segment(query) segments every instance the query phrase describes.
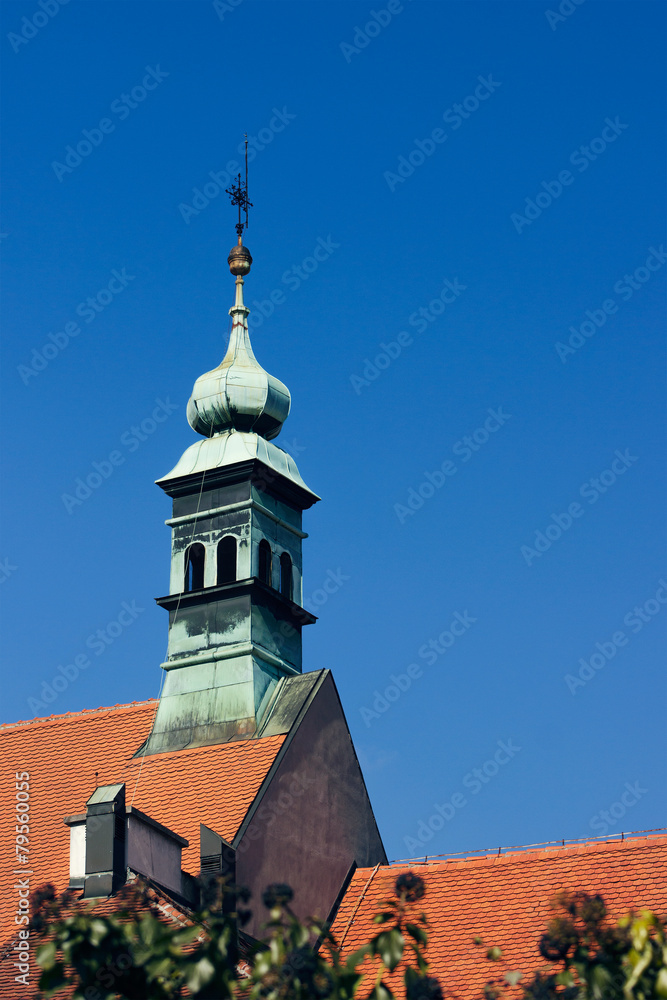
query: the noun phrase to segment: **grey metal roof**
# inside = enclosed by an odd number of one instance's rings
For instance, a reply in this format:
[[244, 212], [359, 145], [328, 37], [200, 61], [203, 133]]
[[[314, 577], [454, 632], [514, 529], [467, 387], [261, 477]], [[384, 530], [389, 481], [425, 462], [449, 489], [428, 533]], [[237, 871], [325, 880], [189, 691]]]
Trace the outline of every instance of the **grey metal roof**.
[[255, 459], [307, 491], [318, 500], [320, 499], [305, 483], [293, 458], [273, 443], [253, 432], [228, 430], [201, 441], [197, 441], [186, 450], [177, 464], [167, 475], [156, 481], [161, 486], [171, 481], [186, 476], [228, 466]]
[[123, 784], [98, 786], [87, 801], [86, 805], [91, 805], [99, 803], [104, 803], [113, 801], [117, 796], [124, 786]]

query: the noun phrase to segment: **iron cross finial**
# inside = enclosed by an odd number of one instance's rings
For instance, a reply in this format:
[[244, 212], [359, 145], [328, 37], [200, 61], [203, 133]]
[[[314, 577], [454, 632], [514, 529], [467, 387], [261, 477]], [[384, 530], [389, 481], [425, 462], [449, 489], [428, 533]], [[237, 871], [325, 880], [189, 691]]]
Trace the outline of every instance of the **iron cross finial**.
[[[238, 205], [238, 221], [235, 227], [240, 241], [242, 235], [243, 229], [248, 227], [248, 209], [254, 205], [248, 201], [248, 157], [247, 153], [248, 141], [246, 132], [245, 137], [245, 181], [242, 181], [240, 171], [237, 177], [236, 184], [225, 190], [230, 197], [232, 205]], [[245, 222], [242, 221], [241, 214], [243, 210], [245, 213]]]

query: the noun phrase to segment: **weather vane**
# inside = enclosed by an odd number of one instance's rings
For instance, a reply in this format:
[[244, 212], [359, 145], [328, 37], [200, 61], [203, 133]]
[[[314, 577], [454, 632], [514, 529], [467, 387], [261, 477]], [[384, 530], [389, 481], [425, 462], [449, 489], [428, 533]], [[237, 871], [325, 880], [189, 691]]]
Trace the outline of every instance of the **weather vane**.
[[[247, 153], [248, 141], [246, 132], [245, 137], [245, 181], [242, 181], [240, 171], [237, 177], [237, 183], [226, 190], [226, 192], [230, 197], [232, 205], [238, 205], [238, 221], [235, 227], [240, 242], [243, 230], [248, 227], [248, 209], [253, 206], [248, 199], [248, 157]], [[245, 222], [242, 221], [242, 211], [245, 211]]]

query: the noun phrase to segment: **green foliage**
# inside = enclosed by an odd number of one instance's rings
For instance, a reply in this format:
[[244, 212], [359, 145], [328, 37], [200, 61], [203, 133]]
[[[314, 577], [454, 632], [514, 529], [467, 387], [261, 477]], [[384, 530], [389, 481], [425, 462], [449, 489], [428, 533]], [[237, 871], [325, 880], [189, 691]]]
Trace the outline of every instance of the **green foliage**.
[[[49, 997], [70, 985], [73, 1000], [178, 1000], [187, 996], [202, 1000], [394, 1000], [397, 982], [406, 1000], [444, 1000], [439, 982], [428, 974], [426, 917], [414, 908], [426, 891], [423, 880], [411, 872], [397, 877], [394, 897], [386, 901], [373, 920], [376, 931], [363, 946], [345, 959], [335, 938], [321, 921], [300, 921], [291, 909], [292, 890], [284, 884], [269, 885], [262, 898], [269, 912], [264, 941], [256, 942], [243, 937], [242, 929], [248, 918], [248, 893], [213, 880], [202, 884], [203, 907], [183, 926], [157, 917], [151, 892], [142, 882], [127, 886], [115, 897], [113, 913], [77, 901], [70, 892], [58, 899], [50, 886], [34, 895], [32, 928], [43, 938], [36, 955], [42, 972], [39, 983], [40, 996]], [[647, 910], [610, 924], [602, 897], [581, 893], [560, 895], [553, 904], [557, 911], [539, 942], [539, 950], [550, 966], [528, 975], [512, 970], [486, 983], [485, 1000], [515, 997], [520, 986], [522, 1000], [667, 1000], [667, 938], [665, 921]], [[498, 963], [504, 954], [497, 945], [486, 950], [488, 960]], [[474, 937], [474, 945], [484, 946], [482, 937]]]
[[[660, 1000], [667, 997], [667, 942], [665, 921], [650, 911], [629, 914], [616, 923], [608, 923], [605, 903], [600, 896], [583, 893], [562, 893], [554, 899], [553, 907], [560, 911], [549, 923], [539, 942], [540, 953], [551, 965], [550, 969], [537, 971], [522, 987], [522, 1000]], [[486, 985], [484, 993], [485, 1000], [498, 1000], [507, 994], [507, 987], [514, 987], [523, 976], [521, 972], [509, 972], [501, 979], [490, 980]], [[487, 958], [495, 958], [491, 953], [500, 950], [492, 947], [487, 954]]]
[[[357, 976], [353, 997], [363, 981], [357, 967], [366, 960], [375, 960], [373, 967], [375, 971], [373, 988], [368, 995], [369, 1000], [393, 1000], [394, 994], [385, 979], [387, 973], [393, 973], [402, 959], [408, 963], [402, 978], [406, 996], [411, 1000], [442, 1000], [442, 992], [439, 983], [432, 977], [428, 976], [428, 964], [424, 955], [428, 940], [426, 932], [427, 921], [423, 912], [416, 915], [412, 912], [413, 905], [423, 897], [426, 889], [422, 878], [411, 873], [404, 873], [395, 880], [395, 898], [385, 901], [383, 908], [374, 916], [374, 922], [382, 928], [360, 949], [346, 960], [346, 967]], [[330, 960], [336, 968], [340, 962], [336, 942], [330, 937]]]
[[371, 990], [364, 986], [364, 996], [372, 1000], [393, 1000], [393, 993], [384, 978], [406, 960], [402, 980], [408, 1000], [443, 1000], [438, 982], [427, 974], [425, 915], [412, 913], [412, 904], [424, 895], [424, 881], [411, 874], [397, 878], [396, 894], [375, 918], [378, 930], [362, 948], [344, 960], [335, 939], [324, 924], [312, 920], [300, 921], [291, 910], [292, 891], [287, 885], [269, 885], [262, 898], [270, 913], [263, 942], [248, 942], [241, 958], [238, 949], [239, 933], [248, 918], [247, 892], [209, 881], [201, 886], [206, 907], [191, 916], [191, 922], [182, 927], [158, 918], [151, 906], [151, 891], [140, 882], [124, 888], [115, 899], [114, 912], [102, 915], [97, 907], [76, 903], [71, 892], [57, 899], [51, 886], [35, 895], [32, 926], [42, 938], [36, 957], [42, 970], [39, 985], [42, 997], [51, 997], [66, 984], [73, 988], [72, 1000], [176, 1000], [188, 994], [195, 1000], [345, 1000], [354, 1000], [368, 977], [374, 981]]
[[628, 1000], [646, 1000], [650, 997], [667, 998], [667, 943], [666, 922], [650, 911], [644, 910], [637, 916], [624, 918], [620, 924], [629, 930], [631, 947], [625, 956], [625, 966], [627, 978], [624, 988], [624, 997]]

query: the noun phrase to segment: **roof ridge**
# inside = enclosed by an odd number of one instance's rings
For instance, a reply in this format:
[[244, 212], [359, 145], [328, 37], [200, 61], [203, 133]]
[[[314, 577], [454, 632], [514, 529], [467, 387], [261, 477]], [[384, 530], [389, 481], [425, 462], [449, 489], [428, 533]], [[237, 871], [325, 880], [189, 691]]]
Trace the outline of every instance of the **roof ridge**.
[[393, 867], [413, 865], [427, 865], [461, 863], [501, 858], [516, 858], [530, 854], [547, 853], [573, 853], [584, 848], [598, 847], [603, 848], [614, 845], [636, 845], [640, 841], [657, 841], [667, 838], [667, 827], [649, 830], [621, 832], [610, 837], [567, 841], [554, 841], [500, 848], [493, 854], [489, 848], [463, 852], [457, 854], [427, 855], [415, 858], [391, 860], [386, 867]]
[[102, 706], [92, 709], [84, 709], [46, 716], [33, 718], [28, 720], [18, 720], [14, 722], [0, 723], [0, 733], [6, 730], [30, 726], [39, 723], [69, 720], [83, 716], [91, 716], [99, 713], [155, 705], [157, 698], [153, 698], [142, 701], [133, 701], [129, 703], [120, 703], [110, 706]]

